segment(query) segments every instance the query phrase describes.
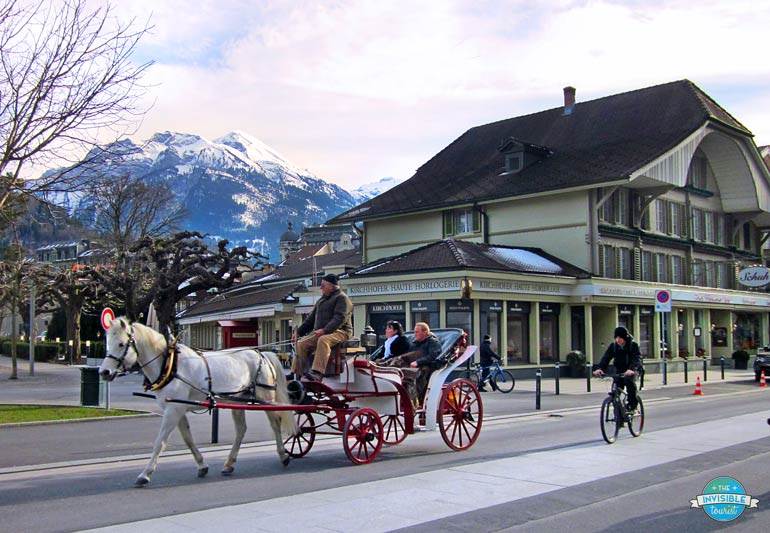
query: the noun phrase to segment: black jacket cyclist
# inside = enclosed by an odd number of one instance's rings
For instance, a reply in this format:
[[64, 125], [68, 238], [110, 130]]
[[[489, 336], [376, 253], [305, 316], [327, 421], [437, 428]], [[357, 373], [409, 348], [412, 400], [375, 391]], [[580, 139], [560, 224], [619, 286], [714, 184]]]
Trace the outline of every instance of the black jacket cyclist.
[[620, 326], [615, 329], [614, 333], [615, 341], [607, 349], [593, 374], [600, 377], [606, 372], [611, 361], [612, 361], [617, 373], [623, 376], [619, 381], [619, 388], [626, 388], [628, 399], [628, 405], [631, 412], [637, 408], [637, 390], [634, 378], [642, 370], [640, 350], [638, 345], [625, 327]]

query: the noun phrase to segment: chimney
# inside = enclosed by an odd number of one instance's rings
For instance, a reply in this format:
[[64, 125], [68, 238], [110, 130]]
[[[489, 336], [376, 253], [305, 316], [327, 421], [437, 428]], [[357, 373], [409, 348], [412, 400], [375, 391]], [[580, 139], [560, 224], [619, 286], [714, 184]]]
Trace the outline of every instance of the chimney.
[[573, 86], [568, 86], [563, 88], [564, 98], [564, 110], [563, 115], [571, 115], [575, 104], [575, 98], [576, 90]]

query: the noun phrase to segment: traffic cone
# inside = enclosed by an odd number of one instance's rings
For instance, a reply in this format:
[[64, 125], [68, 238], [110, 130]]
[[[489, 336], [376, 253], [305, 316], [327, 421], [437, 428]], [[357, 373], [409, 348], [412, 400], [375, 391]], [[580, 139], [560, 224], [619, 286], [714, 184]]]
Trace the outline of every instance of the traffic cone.
[[696, 378], [696, 385], [693, 394], [694, 395], [702, 396], [703, 394], [700, 378], [698, 375]]
[[761, 370], [759, 386], [760, 388], [764, 388], [767, 387], [764, 368]]

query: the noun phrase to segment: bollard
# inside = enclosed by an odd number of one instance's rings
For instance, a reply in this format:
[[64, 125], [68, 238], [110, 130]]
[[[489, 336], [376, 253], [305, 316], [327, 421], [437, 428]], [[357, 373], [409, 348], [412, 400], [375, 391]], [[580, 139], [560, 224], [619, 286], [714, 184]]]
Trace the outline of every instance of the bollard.
[[663, 368], [663, 385], [667, 385], [667, 362], [665, 358], [664, 358], [662, 362]]
[[639, 390], [643, 390], [644, 388], [644, 382], [645, 372], [644, 368], [643, 363], [642, 363], [640, 371], [640, 385]]
[[707, 381], [707, 362], [705, 356], [703, 359], [703, 380], [704, 382]]
[[557, 361], [555, 364], [555, 395], [559, 395], [560, 393], [560, 363]]
[[725, 378], [725, 360], [723, 356], [721, 358], [720, 356], [721, 375], [721, 379], [724, 380]]
[[591, 393], [591, 369], [592, 367], [590, 363], [586, 363], [586, 380], [587, 392]]
[[686, 360], [684, 360], [684, 383], [688, 383], [688, 361]]
[[212, 416], [211, 439], [211, 444], [218, 444], [219, 414], [219, 408], [214, 408], [211, 412]]
[[541, 378], [542, 372], [539, 367], [536, 372], [536, 402], [535, 406], [536, 410], [541, 410]]

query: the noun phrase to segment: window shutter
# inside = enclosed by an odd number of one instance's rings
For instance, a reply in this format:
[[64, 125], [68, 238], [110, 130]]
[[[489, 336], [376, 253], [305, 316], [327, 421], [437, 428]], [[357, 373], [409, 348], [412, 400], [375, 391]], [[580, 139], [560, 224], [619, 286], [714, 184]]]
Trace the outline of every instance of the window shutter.
[[599, 246], [598, 249], [599, 254], [598, 261], [598, 268], [597, 268], [599, 276], [606, 277], [605, 268], [605, 246]]
[[453, 213], [451, 210], [443, 212], [444, 236], [446, 237], [450, 236], [454, 234], [453, 227]]
[[641, 250], [638, 246], [633, 249], [633, 279], [638, 280], [642, 280], [641, 261]]

